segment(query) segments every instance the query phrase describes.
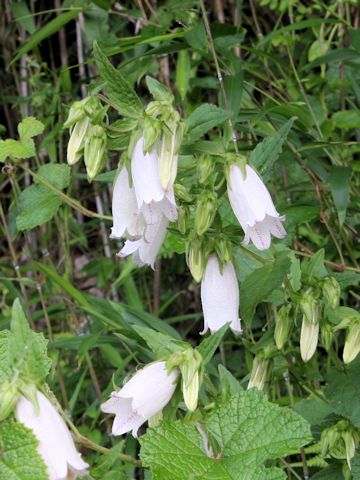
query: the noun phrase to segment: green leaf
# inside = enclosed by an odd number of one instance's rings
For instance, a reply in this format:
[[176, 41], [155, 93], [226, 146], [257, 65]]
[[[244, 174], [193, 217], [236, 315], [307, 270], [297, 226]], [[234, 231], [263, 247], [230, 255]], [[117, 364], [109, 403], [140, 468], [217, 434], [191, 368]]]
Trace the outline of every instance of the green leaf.
[[136, 325], [133, 325], [133, 329], [143, 338], [149, 347], [157, 358], [162, 359], [167, 358], [171, 354], [175, 352], [183, 350], [187, 348], [187, 343], [177, 340], [165, 334], [152, 329]]
[[13, 304], [12, 313], [11, 327], [8, 345], [9, 349], [9, 362], [13, 369], [18, 371], [25, 380], [38, 384], [43, 383], [49, 372], [51, 365], [51, 361], [47, 355], [47, 342], [42, 333], [33, 332], [30, 328], [24, 312], [21, 306], [19, 299], [16, 299]]
[[21, 424], [16, 422], [12, 417], [0, 423], [0, 478], [10, 480], [49, 480], [44, 463], [37, 451], [37, 440], [30, 430], [25, 427]]
[[45, 127], [43, 123], [35, 118], [33, 117], [27, 117], [19, 123], [18, 127], [18, 131], [21, 139], [30, 138], [39, 135], [43, 132]]
[[250, 155], [250, 162], [259, 172], [265, 182], [269, 179], [272, 169], [280, 154], [284, 143], [293, 124], [296, 118], [292, 117], [285, 123], [275, 135], [266, 138], [259, 144], [255, 148]]
[[106, 454], [102, 455], [95, 465], [91, 470], [91, 475], [96, 479], [102, 480], [104, 475], [111, 469], [112, 469], [114, 464], [119, 460], [119, 456], [122, 451], [124, 447], [124, 441], [122, 440], [109, 450]]
[[33, 117], [28, 117], [18, 124], [18, 129], [20, 140], [8, 139], [4, 140], [0, 140], [0, 162], [4, 162], [10, 155], [16, 159], [26, 159], [35, 156], [35, 145], [33, 139], [31, 138], [42, 133], [45, 127], [42, 123]]
[[96, 42], [94, 42], [94, 54], [96, 62], [100, 72], [101, 79], [106, 82], [106, 90], [109, 97], [115, 108], [123, 115], [135, 118], [138, 118], [143, 112], [143, 107], [139, 98], [132, 87], [120, 71], [114, 68], [108, 59], [104, 54]]
[[334, 369], [329, 372], [326, 378], [328, 383], [325, 393], [335, 413], [349, 419], [356, 427], [360, 428], [360, 386], [359, 382], [360, 372], [360, 358], [358, 357], [342, 371], [339, 371]]
[[48, 22], [42, 27], [35, 32], [31, 36], [26, 42], [21, 45], [16, 54], [10, 65], [16, 62], [19, 58], [35, 48], [45, 39], [57, 32], [65, 25], [75, 18], [82, 10], [80, 9], [74, 9], [56, 16], [56, 17]]
[[304, 259], [301, 266], [302, 274], [309, 277], [309, 279], [317, 279], [325, 277], [328, 273], [324, 265], [325, 253], [325, 249], [321, 249], [311, 257]]
[[160, 82], [154, 78], [149, 76], [146, 76], [146, 83], [148, 88], [154, 99], [154, 100], [159, 101], [166, 101], [171, 103], [174, 101], [174, 97], [172, 93], [168, 87]]
[[187, 50], [183, 50], [178, 53], [176, 68], [176, 87], [182, 101], [184, 100], [188, 91], [191, 71], [191, 65], [189, 55]]
[[335, 113], [332, 117], [335, 127], [345, 129], [360, 128], [360, 110], [348, 110], [346, 111], [340, 111]]
[[203, 436], [195, 426], [179, 421], [170, 423], [164, 422], [157, 428], [150, 428], [140, 440], [141, 446], [141, 458], [145, 466], [150, 467], [154, 480], [182, 480], [186, 479], [201, 480], [259, 480], [281, 480], [286, 478], [285, 472], [277, 468], [266, 468], [264, 462], [298, 452], [299, 448], [311, 440], [311, 436], [308, 424], [297, 413], [270, 403], [263, 392], [253, 389], [249, 391], [239, 391], [233, 397], [218, 405], [204, 420], [202, 430], [215, 440], [219, 450], [206, 454]]
[[9, 338], [10, 332], [7, 330], [2, 330], [0, 333], [0, 384], [4, 383], [7, 380], [11, 378], [12, 374], [12, 367], [10, 363], [9, 352]]
[[351, 167], [333, 166], [332, 165], [330, 177], [330, 182], [331, 190], [335, 206], [337, 210], [340, 224], [342, 225], [345, 221], [347, 208], [349, 199], [349, 195], [350, 179], [352, 171]]
[[231, 117], [232, 113], [224, 110], [212, 104], [203, 104], [196, 109], [195, 109], [187, 119], [185, 123], [187, 133], [184, 142], [187, 143], [192, 143], [204, 135], [208, 131], [218, 125], [220, 125], [226, 120]]
[[10, 6], [12, 12], [15, 19], [28, 33], [32, 34], [36, 31], [36, 27], [35, 23], [34, 18], [30, 10], [25, 1], [22, 1], [17, 3], [11, 3]]
[[[30, 229], [43, 224], [50, 220], [56, 213], [62, 201], [57, 194], [45, 186], [38, 184], [33, 184], [21, 192], [19, 200], [19, 214], [16, 219], [17, 228], [21, 231]], [[39, 168], [37, 173], [55, 187], [61, 190], [67, 187], [70, 182], [70, 166], [63, 164], [46, 164]]]
[[257, 304], [266, 300], [273, 291], [280, 287], [289, 271], [291, 263], [287, 253], [281, 252], [273, 264], [267, 264], [262, 267], [257, 269], [247, 277], [241, 286], [240, 292], [241, 304], [241, 317], [249, 326], [250, 324]]
[[203, 362], [204, 367], [212, 358], [215, 352], [223, 338], [229, 327], [227, 324], [226, 324], [213, 334], [203, 340], [196, 350], [202, 355]]

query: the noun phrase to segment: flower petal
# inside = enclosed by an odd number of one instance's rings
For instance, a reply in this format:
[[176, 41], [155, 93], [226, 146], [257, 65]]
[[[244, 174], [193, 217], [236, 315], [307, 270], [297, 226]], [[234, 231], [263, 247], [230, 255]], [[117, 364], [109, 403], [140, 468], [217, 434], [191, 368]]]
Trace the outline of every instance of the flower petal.
[[116, 179], [113, 190], [112, 204], [113, 226], [110, 238], [120, 238], [124, 235], [126, 231], [132, 236], [135, 236], [140, 234], [138, 226], [138, 210], [135, 192], [134, 188], [130, 187], [128, 172], [126, 167], [123, 167]]

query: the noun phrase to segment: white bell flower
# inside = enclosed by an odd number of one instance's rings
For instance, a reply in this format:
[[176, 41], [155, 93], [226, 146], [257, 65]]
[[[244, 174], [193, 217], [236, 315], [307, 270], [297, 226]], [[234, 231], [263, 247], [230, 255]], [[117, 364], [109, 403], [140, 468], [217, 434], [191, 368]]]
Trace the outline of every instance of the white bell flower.
[[176, 381], [179, 374], [179, 370], [175, 369], [168, 373], [164, 361], [158, 361], [147, 366], [139, 371], [123, 386], [121, 390], [112, 392], [109, 400], [101, 405], [101, 410], [106, 413], [110, 413], [115, 414], [112, 430], [112, 435], [120, 435], [132, 431], [133, 436], [137, 438], [137, 433], [140, 426], [163, 409], [170, 400], [176, 389]]
[[75, 446], [73, 439], [63, 419], [52, 404], [39, 390], [37, 394], [38, 409], [27, 399], [23, 396], [20, 396], [16, 406], [16, 416], [17, 420], [31, 430], [39, 442], [37, 449], [46, 466], [49, 480], [64, 480], [87, 474], [88, 464], [83, 461]]
[[122, 258], [132, 254], [134, 261], [137, 265], [150, 265], [153, 269], [157, 255], [166, 236], [168, 223], [168, 221], [163, 215], [157, 223], [146, 225], [142, 238], [135, 240], [127, 240], [121, 250], [117, 255]]
[[301, 357], [304, 362], [308, 362], [312, 358], [316, 351], [319, 335], [319, 322], [309, 322], [304, 314], [302, 322], [300, 341], [300, 347]]
[[204, 318], [204, 329], [200, 334], [205, 334], [209, 328], [212, 334], [220, 329], [224, 324], [230, 323], [230, 327], [235, 334], [240, 334], [242, 330], [239, 317], [239, 288], [233, 263], [228, 261], [221, 272], [219, 260], [216, 255], [211, 255], [208, 260], [201, 282], [201, 299]]
[[110, 237], [118, 239], [128, 234], [130, 238], [136, 238], [141, 236], [141, 220], [139, 217], [139, 212], [134, 188], [130, 186], [129, 175], [126, 167], [123, 167], [120, 171], [115, 181], [113, 190], [112, 205], [113, 225]]
[[283, 238], [287, 235], [282, 223], [286, 219], [278, 213], [275, 208], [269, 192], [259, 176], [249, 165], [246, 165], [246, 178], [244, 178], [240, 165], [234, 164], [230, 167], [228, 187], [228, 196], [233, 211], [245, 233], [244, 244], [248, 244], [251, 240], [259, 250], [264, 250], [269, 248], [271, 244], [271, 234], [277, 238]]

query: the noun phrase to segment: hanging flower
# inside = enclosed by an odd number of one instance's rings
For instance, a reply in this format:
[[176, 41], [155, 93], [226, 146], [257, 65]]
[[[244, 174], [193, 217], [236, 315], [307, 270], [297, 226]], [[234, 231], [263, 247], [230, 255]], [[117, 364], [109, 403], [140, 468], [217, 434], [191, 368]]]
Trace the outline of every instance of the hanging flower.
[[32, 431], [39, 443], [37, 449], [46, 466], [48, 474], [50, 480], [63, 480], [67, 478], [72, 474], [74, 478], [87, 474], [88, 464], [83, 461], [80, 454], [77, 451], [74, 442], [68, 429], [64, 421], [53, 405], [39, 390], [36, 395], [38, 408], [34, 406], [32, 402], [28, 400], [23, 396], [20, 396], [16, 407], [16, 419]]
[[275, 208], [270, 195], [265, 185], [255, 171], [248, 165], [246, 165], [246, 179], [244, 176], [240, 166], [237, 164], [232, 164], [230, 168], [228, 187], [228, 195], [231, 206], [245, 234], [244, 243], [246, 246], [251, 240], [259, 250], [264, 250], [269, 248], [271, 243], [271, 234], [277, 238], [283, 238], [287, 235], [282, 223], [286, 218], [279, 215]]
[[158, 361], [147, 366], [136, 373], [123, 387], [120, 391], [115, 391], [111, 393], [110, 399], [101, 405], [101, 410], [106, 413], [116, 414], [112, 428], [112, 435], [120, 435], [132, 431], [133, 436], [137, 438], [137, 433], [140, 426], [163, 409], [170, 400], [176, 388], [176, 380], [179, 374], [178, 370], [174, 369], [169, 373], [166, 368], [166, 364], [162, 361]]
[[234, 267], [231, 261], [227, 262], [221, 271], [219, 261], [216, 255], [211, 255], [206, 266], [201, 283], [201, 299], [204, 318], [204, 329], [200, 334], [205, 334], [210, 327], [211, 333], [214, 333], [227, 323], [230, 323], [230, 327], [235, 334], [241, 333], [241, 328], [239, 316], [239, 289], [236, 275]]

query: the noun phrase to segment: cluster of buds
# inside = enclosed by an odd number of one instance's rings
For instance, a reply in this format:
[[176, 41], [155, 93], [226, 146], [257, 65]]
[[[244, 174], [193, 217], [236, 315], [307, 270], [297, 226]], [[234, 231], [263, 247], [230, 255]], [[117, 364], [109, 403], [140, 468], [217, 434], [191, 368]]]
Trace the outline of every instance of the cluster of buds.
[[347, 420], [341, 420], [323, 431], [321, 435], [321, 449], [323, 457], [330, 456], [337, 459], [346, 459], [349, 469], [351, 469], [351, 460], [355, 454], [356, 449], [359, 443], [359, 434], [356, 428]]
[[70, 109], [68, 117], [64, 125], [65, 128], [70, 128], [70, 137], [67, 150], [67, 161], [69, 165], [76, 164], [83, 156], [86, 167], [88, 177], [90, 181], [94, 179], [102, 169], [105, 156], [107, 137], [105, 130], [100, 124], [94, 122], [100, 122], [99, 116], [102, 116], [105, 111], [101, 106], [97, 97], [90, 96], [81, 101], [74, 102]]
[[131, 431], [135, 438], [138, 434], [139, 427], [147, 421], [154, 423], [154, 419], [158, 420], [162, 416], [162, 411], [170, 401], [175, 392], [179, 376], [181, 376], [181, 387], [185, 404], [189, 411], [193, 412], [197, 407], [202, 371], [202, 356], [195, 350], [189, 348], [174, 353], [165, 361], [157, 361], [144, 367], [140, 370], [118, 391], [112, 392], [109, 399], [101, 405], [102, 412], [116, 415], [112, 428], [112, 435], [121, 435]]

